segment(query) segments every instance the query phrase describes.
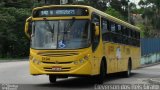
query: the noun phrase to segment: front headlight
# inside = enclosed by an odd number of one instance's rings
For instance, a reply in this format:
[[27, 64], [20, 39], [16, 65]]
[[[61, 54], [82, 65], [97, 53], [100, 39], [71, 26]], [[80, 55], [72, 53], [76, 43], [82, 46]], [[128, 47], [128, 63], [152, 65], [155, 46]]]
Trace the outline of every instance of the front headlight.
[[32, 62], [35, 64], [40, 64], [41, 63], [40, 60], [38, 60], [34, 58], [33, 57]]
[[87, 55], [77, 61], [74, 61], [74, 64], [78, 65], [76, 64], [81, 64], [85, 62], [87, 60], [89, 60], [89, 55]]
[[84, 57], [85, 60], [89, 60], [89, 54], [85, 56]]
[[30, 55], [29, 58], [29, 60], [32, 60], [33, 58], [34, 57]]

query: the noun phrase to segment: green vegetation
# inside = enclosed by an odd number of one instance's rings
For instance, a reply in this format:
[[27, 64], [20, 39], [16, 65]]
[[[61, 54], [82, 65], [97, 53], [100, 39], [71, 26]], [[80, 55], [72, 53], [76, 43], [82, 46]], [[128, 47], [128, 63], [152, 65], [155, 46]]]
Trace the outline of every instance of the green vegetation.
[[15, 58], [26, 57], [28, 55], [29, 49], [29, 41], [26, 37], [24, 33], [24, 27], [25, 21], [28, 16], [30, 16], [31, 10], [28, 8], [20, 8], [10, 7], [6, 7], [2, 5], [0, 9], [0, 27], [1, 25], [0, 30], [0, 57], [3, 58]]
[[139, 4], [141, 8], [140, 11], [141, 9], [141, 13], [144, 20], [143, 25], [145, 26], [145, 30], [146, 36], [144, 37], [160, 37], [160, 1], [158, 0], [140, 0]]
[[104, 12], [106, 13], [120, 19], [125, 20], [125, 19], [121, 14], [121, 13], [110, 7]]

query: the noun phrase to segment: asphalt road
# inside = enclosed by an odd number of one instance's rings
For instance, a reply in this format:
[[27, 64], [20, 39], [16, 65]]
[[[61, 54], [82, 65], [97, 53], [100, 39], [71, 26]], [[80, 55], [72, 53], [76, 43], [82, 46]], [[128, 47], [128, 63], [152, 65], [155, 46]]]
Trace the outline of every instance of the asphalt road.
[[[48, 76], [44, 75], [37, 76], [33, 76], [29, 74], [29, 65], [28, 61], [20, 61], [18, 62], [0, 62], [0, 90], [40, 90], [54, 90], [58, 89], [63, 90], [63, 89], [67, 90], [76, 89], [91, 89], [91, 90], [96, 89], [100, 89], [94, 82], [93, 84], [92, 79], [88, 78], [76, 78], [72, 77], [67, 79], [58, 79], [57, 83], [55, 84], [50, 84], [48, 78]], [[125, 78], [120, 75], [122, 74], [116, 74], [108, 75], [108, 76], [103, 85], [119, 85], [117, 84], [125, 85], [146, 84], [144, 85], [152, 84], [147, 81], [153, 78], [156, 79], [156, 78], [160, 78], [160, 65], [156, 65], [154, 66], [153, 66], [142, 68], [135, 70], [132, 71], [132, 74], [130, 78]], [[10, 89], [6, 89], [6, 87], [8, 88]], [[158, 86], [159, 90], [160, 90], [160, 89]], [[102, 88], [101, 89], [105, 89], [103, 88]]]

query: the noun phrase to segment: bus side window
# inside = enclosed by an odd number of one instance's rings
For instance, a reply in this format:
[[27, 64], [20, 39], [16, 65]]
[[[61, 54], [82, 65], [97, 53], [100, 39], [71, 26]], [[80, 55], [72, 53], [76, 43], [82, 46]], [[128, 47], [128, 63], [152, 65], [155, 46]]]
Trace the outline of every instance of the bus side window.
[[140, 39], [140, 32], [138, 32], [138, 39]]
[[109, 24], [110, 28], [109, 39], [110, 40], [108, 41], [115, 42], [116, 38], [115, 40], [115, 33], [116, 29], [115, 24], [114, 22], [110, 21], [110, 26]]
[[135, 33], [133, 29], [132, 31], [132, 37], [134, 40], [135, 37]]
[[111, 32], [115, 32], [116, 31], [116, 27], [115, 23], [111, 22], [110, 26], [111, 28]]
[[137, 39], [137, 31], [134, 31], [135, 35], [134, 36], [135, 39]]
[[137, 32], [136, 31], [132, 31], [135, 32], [133, 34], [134, 38], [133, 36], [134, 42], [134, 44], [132, 45], [137, 46]]
[[124, 44], [128, 44], [129, 43], [128, 40], [129, 42], [128, 37], [128, 28], [124, 27], [123, 30], [123, 42]]
[[119, 37], [118, 29], [118, 25], [119, 24], [115, 23], [115, 32], [113, 33], [114, 35], [114, 41], [115, 43], [119, 43], [119, 39], [118, 41]]
[[122, 26], [121, 25], [117, 25], [117, 31], [120, 35], [121, 33]]
[[132, 39], [133, 37], [133, 30], [130, 31], [131, 37]]
[[134, 32], [133, 30], [129, 31], [131, 32], [131, 45], [133, 45], [134, 47], [135, 43]]
[[122, 31], [121, 33], [122, 29], [122, 26], [118, 24], [117, 27], [117, 39], [118, 43], [122, 43], [122, 38], [123, 40], [122, 35]]
[[108, 36], [107, 35], [108, 29], [107, 24], [108, 26], [107, 20], [104, 18], [102, 18], [101, 28], [102, 32], [102, 40], [105, 41], [106, 41], [106, 40]]
[[122, 32], [123, 35], [125, 35], [125, 33], [126, 27], [123, 27]]
[[111, 31], [111, 23], [108, 19], [107, 21], [108, 25], [107, 26], [108, 31]]
[[135, 46], [138, 46], [138, 37], [137, 39], [138, 34], [136, 30], [135, 33]]
[[137, 32], [137, 34], [138, 38], [137, 36], [138, 42], [138, 48], [140, 45], [140, 32]]
[[129, 30], [131, 29], [127, 28], [125, 30], [125, 34], [128, 38], [129, 36]]

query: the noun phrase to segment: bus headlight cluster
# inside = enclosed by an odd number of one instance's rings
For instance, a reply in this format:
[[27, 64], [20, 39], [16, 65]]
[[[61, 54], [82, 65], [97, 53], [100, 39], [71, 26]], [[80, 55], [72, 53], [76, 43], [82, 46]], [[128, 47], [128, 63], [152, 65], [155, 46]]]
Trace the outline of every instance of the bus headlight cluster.
[[34, 57], [30, 55], [29, 60], [32, 60], [33, 58]]
[[87, 56], [85, 56], [79, 60], [75, 61], [74, 60], [74, 64], [78, 65], [76, 64], [82, 64], [87, 60], [89, 60], [89, 57]]
[[39, 65], [41, 63], [40, 60], [38, 60], [34, 58], [33, 57], [32, 61], [34, 64], [38, 64]]

